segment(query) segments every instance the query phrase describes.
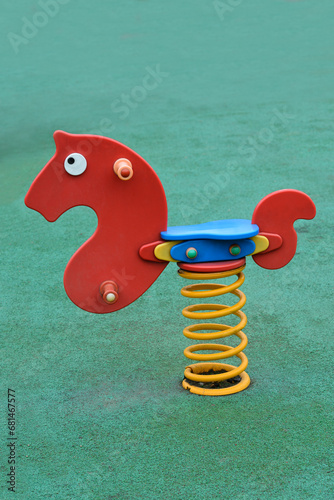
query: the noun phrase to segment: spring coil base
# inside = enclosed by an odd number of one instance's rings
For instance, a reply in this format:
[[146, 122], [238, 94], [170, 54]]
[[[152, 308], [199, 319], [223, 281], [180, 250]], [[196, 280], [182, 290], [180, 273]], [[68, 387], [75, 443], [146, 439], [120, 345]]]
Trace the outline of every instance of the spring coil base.
[[[200, 272], [186, 271], [182, 269], [177, 270], [180, 276], [187, 279], [198, 280], [218, 279], [236, 275], [238, 279], [230, 285], [208, 283], [194, 284], [186, 286], [181, 289], [181, 295], [192, 298], [201, 298], [214, 297], [231, 293], [238, 297], [239, 301], [235, 305], [231, 306], [216, 304], [198, 304], [185, 307], [181, 312], [185, 317], [193, 319], [210, 319], [223, 317], [233, 314], [240, 319], [239, 324], [233, 327], [228, 325], [215, 323], [200, 323], [184, 328], [183, 333], [187, 338], [197, 340], [212, 340], [236, 335], [240, 340], [240, 344], [236, 347], [213, 343], [203, 343], [190, 346], [184, 350], [184, 355], [189, 359], [203, 362], [187, 366], [184, 373], [185, 377], [182, 383], [183, 387], [193, 393], [201, 395], [217, 396], [233, 394], [246, 389], [250, 383], [250, 379], [245, 370], [248, 364], [248, 359], [242, 351], [247, 346], [248, 340], [242, 329], [247, 323], [247, 317], [240, 309], [245, 305], [246, 295], [237, 288], [243, 284], [245, 278], [243, 271], [246, 265], [242, 266], [232, 270], [206, 273]], [[238, 368], [228, 364], [213, 362], [212, 361], [230, 358], [235, 355], [242, 361]], [[212, 384], [231, 380], [231, 386], [222, 388], [206, 388], [197, 386], [196, 383]], [[204, 350], [219, 351], [214, 353], [204, 354], [196, 353]], [[240, 375], [240, 381], [234, 384], [231, 379]], [[198, 332], [201, 330], [209, 330], [209, 333]]]

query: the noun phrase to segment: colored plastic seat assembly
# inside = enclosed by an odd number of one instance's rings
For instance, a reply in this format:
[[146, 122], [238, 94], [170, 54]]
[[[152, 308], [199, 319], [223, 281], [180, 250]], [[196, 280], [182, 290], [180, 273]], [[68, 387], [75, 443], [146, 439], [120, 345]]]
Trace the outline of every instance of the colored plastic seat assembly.
[[[287, 189], [271, 193], [260, 201], [254, 211], [252, 220], [238, 219], [221, 220], [197, 225], [167, 227], [167, 205], [164, 191], [159, 178], [147, 162], [132, 150], [112, 139], [88, 135], [73, 135], [57, 130], [54, 135], [57, 151], [34, 181], [25, 199], [26, 205], [39, 212], [50, 222], [57, 220], [64, 212], [78, 205], [90, 206], [98, 215], [98, 227], [95, 233], [71, 258], [66, 268], [64, 278], [65, 289], [70, 299], [83, 310], [98, 314], [111, 313], [128, 306], [147, 290], [171, 261], [177, 263], [179, 276], [195, 283], [182, 287], [181, 294], [190, 299], [204, 299], [204, 303], [192, 304], [184, 308], [182, 314], [196, 323], [185, 328], [183, 332], [186, 338], [200, 342], [186, 348], [183, 355], [195, 362], [186, 367], [182, 386], [195, 394], [217, 396], [240, 392], [249, 386], [250, 379], [245, 370], [248, 363], [244, 350], [248, 340], [243, 330], [248, 320], [241, 310], [247, 300], [240, 288], [243, 283], [247, 256], [251, 256], [256, 263], [266, 269], [278, 269], [286, 265], [294, 256], [297, 245], [297, 235], [292, 225], [298, 219], [312, 219], [316, 213], [315, 205], [309, 196], [299, 190]], [[206, 300], [231, 294], [236, 298], [232, 306]], [[235, 335], [239, 343], [235, 348], [216, 341]], [[237, 317], [237, 325], [233, 327], [219, 321], [229, 316]], [[235, 366], [224, 362], [233, 357], [239, 358], [239, 365]], [[234, 278], [233, 284], [222, 284], [216, 281]]]

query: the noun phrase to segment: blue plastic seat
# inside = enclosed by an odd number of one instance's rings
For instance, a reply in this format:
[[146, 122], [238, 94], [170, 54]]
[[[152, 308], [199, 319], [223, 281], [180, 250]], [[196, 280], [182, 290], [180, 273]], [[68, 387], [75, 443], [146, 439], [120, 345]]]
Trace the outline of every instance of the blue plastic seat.
[[259, 228], [256, 224], [252, 224], [250, 220], [242, 219], [229, 219], [225, 220], [221, 220], [194, 225], [168, 227], [166, 231], [161, 232], [161, 238], [168, 241], [180, 240], [180, 241], [196, 239], [233, 240], [247, 238], [257, 235], [259, 232]]

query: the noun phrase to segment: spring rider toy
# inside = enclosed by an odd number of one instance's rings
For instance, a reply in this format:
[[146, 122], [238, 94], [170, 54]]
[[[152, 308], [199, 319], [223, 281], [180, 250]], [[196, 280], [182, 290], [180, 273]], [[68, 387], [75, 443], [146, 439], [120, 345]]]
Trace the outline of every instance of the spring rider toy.
[[[235, 314], [239, 322], [235, 327], [213, 322], [197, 323], [185, 328], [183, 332], [186, 338], [205, 341], [186, 348], [184, 353], [187, 358], [197, 362], [185, 368], [183, 387], [196, 394], [216, 396], [236, 393], [248, 387], [250, 379], [245, 370], [249, 361], [243, 351], [247, 344], [247, 337], [242, 330], [248, 321], [241, 309], [246, 301], [245, 294], [238, 289], [244, 282], [245, 257], [251, 255], [258, 265], [267, 269], [277, 269], [286, 265], [294, 256], [297, 244], [297, 235], [292, 224], [298, 219], [312, 219], [316, 213], [315, 205], [308, 195], [298, 190], [286, 189], [269, 194], [256, 205], [252, 220], [236, 219], [222, 220], [187, 226], [167, 227], [167, 204], [162, 184], [150, 165], [136, 153], [124, 145], [109, 138], [90, 135], [75, 135], [56, 130], [54, 137], [57, 151], [34, 181], [25, 199], [26, 205], [42, 214], [50, 222], [56, 221], [67, 210], [80, 205], [91, 207], [97, 213], [98, 225], [95, 233], [73, 256], [67, 265], [64, 277], [65, 290], [74, 304], [86, 311], [102, 314], [114, 312], [131, 304], [148, 289], [170, 262], [177, 262], [179, 276], [189, 280], [212, 280], [236, 276], [235, 282], [229, 285], [214, 283], [191, 284], [182, 288], [181, 294], [191, 299], [217, 297], [231, 292], [238, 300], [234, 306], [205, 303], [189, 305], [182, 310], [184, 316], [193, 320], [213, 320]], [[236, 335], [241, 341], [237, 347], [208, 342]], [[236, 356], [241, 360], [238, 368], [218, 361]], [[198, 351], [216, 351], [207, 354]], [[126, 280], [118, 278], [126, 275]]]

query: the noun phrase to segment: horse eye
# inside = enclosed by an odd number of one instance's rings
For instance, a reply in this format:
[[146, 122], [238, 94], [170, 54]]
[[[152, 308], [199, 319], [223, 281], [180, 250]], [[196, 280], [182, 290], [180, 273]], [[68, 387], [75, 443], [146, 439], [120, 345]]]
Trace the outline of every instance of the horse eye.
[[71, 153], [66, 159], [64, 163], [64, 167], [67, 172], [71, 175], [76, 176], [80, 175], [86, 170], [87, 166], [87, 162], [86, 158], [82, 155], [78, 153]]

